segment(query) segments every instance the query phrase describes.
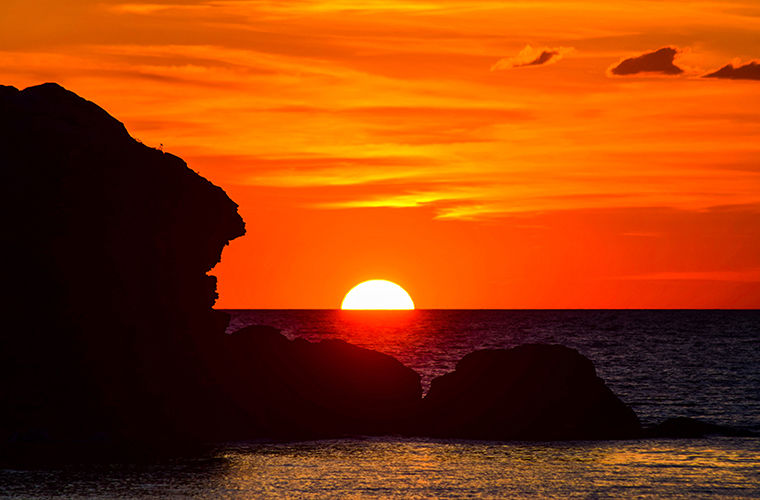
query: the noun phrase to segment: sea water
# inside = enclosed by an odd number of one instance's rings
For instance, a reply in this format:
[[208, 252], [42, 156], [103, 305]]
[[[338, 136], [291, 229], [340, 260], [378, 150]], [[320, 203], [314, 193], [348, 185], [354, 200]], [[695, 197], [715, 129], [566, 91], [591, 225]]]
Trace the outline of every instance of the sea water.
[[[208, 455], [140, 465], [72, 465], [50, 470], [0, 470], [0, 497], [118, 498], [161, 497], [218, 498], [292, 497], [297, 498], [374, 497], [445, 498], [573, 498], [652, 498], [760, 498], [760, 438], [649, 439], [645, 440], [553, 442], [538, 443], [416, 439], [391, 436], [283, 443], [259, 442], [226, 444]], [[475, 349], [507, 347], [532, 342], [557, 343], [572, 347], [589, 357], [612, 390], [633, 407], [645, 425], [678, 415], [760, 431], [760, 311], [478, 311], [427, 310], [391, 312], [232, 310], [231, 331], [252, 323], [277, 326], [289, 337], [301, 336], [313, 341], [334, 337], [391, 354], [421, 374], [425, 389], [434, 377], [453, 369], [458, 359]]]

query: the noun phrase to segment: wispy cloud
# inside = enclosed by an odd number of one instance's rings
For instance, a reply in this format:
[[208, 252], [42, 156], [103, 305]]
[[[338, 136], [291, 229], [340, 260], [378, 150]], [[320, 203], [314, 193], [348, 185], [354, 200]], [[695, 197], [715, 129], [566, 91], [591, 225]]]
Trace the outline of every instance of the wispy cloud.
[[760, 63], [753, 61], [742, 65], [734, 66], [733, 64], [729, 64], [714, 72], [706, 75], [703, 78], [733, 79], [760, 80]]
[[393, 157], [371, 156], [360, 157], [296, 156], [267, 157], [248, 155], [206, 155], [200, 154], [187, 157], [194, 163], [205, 165], [213, 164], [225, 166], [230, 180], [236, 184], [288, 188], [347, 186], [355, 186], [367, 184], [382, 184], [393, 183], [397, 185], [415, 181], [421, 178], [432, 177], [437, 170], [440, 174], [440, 167], [437, 162], [425, 157]]
[[566, 55], [574, 50], [572, 47], [559, 47], [555, 48], [543, 47], [533, 47], [527, 44], [517, 56], [504, 58], [501, 59], [491, 66], [491, 71], [496, 71], [522, 67], [526, 67], [539, 66], [556, 63]]
[[155, 3], [123, 3], [106, 7], [112, 12], [122, 14], [151, 15], [160, 13], [174, 9], [182, 9], [184, 10], [199, 7], [197, 6], [179, 5]]
[[677, 75], [683, 73], [683, 69], [674, 64], [674, 59], [679, 53], [678, 49], [671, 47], [665, 47], [655, 51], [643, 54], [638, 56], [625, 59], [610, 69], [611, 74], [619, 76], [628, 76], [643, 73], [657, 73], [667, 75]]

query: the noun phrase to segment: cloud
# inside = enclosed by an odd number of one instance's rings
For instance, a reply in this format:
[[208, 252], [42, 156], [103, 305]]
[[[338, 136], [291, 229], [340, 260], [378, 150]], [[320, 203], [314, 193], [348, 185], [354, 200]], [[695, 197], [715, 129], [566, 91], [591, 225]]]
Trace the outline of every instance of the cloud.
[[522, 67], [538, 66], [555, 63], [561, 59], [568, 53], [574, 50], [573, 48], [564, 47], [552, 48], [545, 47], [541, 48], [534, 48], [527, 44], [517, 56], [501, 59], [491, 66], [491, 71], [496, 71]]
[[253, 155], [199, 154], [188, 154], [183, 157], [192, 165], [202, 171], [210, 165], [225, 165], [226, 182], [242, 185], [250, 185], [280, 188], [296, 188], [342, 186], [355, 186], [367, 184], [385, 184], [406, 183], [420, 179], [425, 179], [441, 175], [442, 169], [435, 160], [423, 157], [388, 156], [383, 157], [299, 156], [266, 157]]
[[668, 75], [675, 75], [683, 73], [683, 70], [674, 64], [674, 58], [680, 52], [675, 48], [669, 47], [665, 47], [653, 52], [643, 54], [639, 56], [625, 59], [614, 67], [610, 69], [610, 73], [614, 75], [623, 76], [633, 75], [641, 73], [660, 73]]
[[703, 76], [705, 78], [734, 79], [760, 80], [760, 63], [753, 61], [744, 65], [735, 67], [731, 63], [714, 72]]

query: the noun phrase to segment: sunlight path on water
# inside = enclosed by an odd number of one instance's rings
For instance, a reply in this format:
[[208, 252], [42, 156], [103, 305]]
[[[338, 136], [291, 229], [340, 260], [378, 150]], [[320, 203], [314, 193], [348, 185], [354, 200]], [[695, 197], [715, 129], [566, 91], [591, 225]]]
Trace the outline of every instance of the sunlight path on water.
[[209, 455], [162, 462], [130, 465], [72, 465], [56, 470], [0, 470], [0, 483], [3, 498], [362, 498], [752, 498], [760, 496], [760, 438], [728, 438], [594, 442], [509, 443], [390, 438], [328, 440], [296, 443], [251, 443], [226, 446]]
[[538, 496], [556, 498], [581, 497], [650, 497], [689, 498], [710, 496], [753, 497], [760, 493], [760, 439], [680, 440], [518, 444], [484, 442], [383, 439], [326, 441], [294, 444], [260, 445], [226, 451], [223, 456], [229, 460], [229, 468], [214, 487], [238, 495], [291, 495], [303, 498], [336, 497], [448, 497], [529, 498]]

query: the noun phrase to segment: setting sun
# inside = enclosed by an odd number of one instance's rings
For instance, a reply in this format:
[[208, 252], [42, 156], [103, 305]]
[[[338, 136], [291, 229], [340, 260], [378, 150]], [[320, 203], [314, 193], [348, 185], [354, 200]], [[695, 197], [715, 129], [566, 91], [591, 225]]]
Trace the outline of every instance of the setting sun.
[[392, 282], [385, 280], [370, 280], [358, 284], [347, 293], [341, 305], [341, 309], [346, 310], [410, 310], [414, 309], [414, 304], [408, 293], [400, 286]]

